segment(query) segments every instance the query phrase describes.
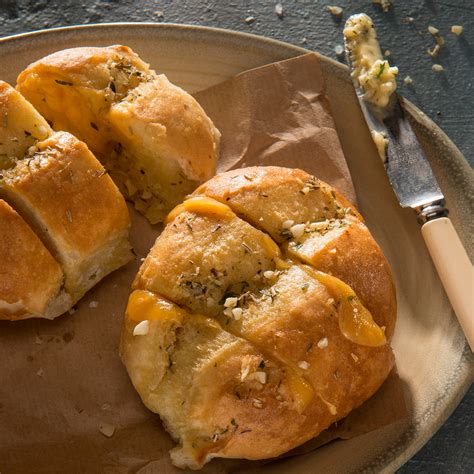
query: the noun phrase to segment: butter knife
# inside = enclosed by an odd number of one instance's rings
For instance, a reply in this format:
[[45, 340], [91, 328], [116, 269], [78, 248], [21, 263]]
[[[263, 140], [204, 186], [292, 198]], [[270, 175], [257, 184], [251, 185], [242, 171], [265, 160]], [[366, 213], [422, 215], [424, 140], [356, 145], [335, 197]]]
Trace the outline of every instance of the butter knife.
[[[394, 91], [381, 106], [372, 100], [367, 100], [367, 88], [364, 89], [357, 75], [361, 69], [361, 61], [354, 52], [354, 42], [345, 37], [346, 54], [358, 100], [369, 129], [385, 142], [385, 151], [384, 164], [389, 180], [402, 207], [414, 209], [421, 227], [421, 232], [441, 281], [470, 347], [474, 352], [474, 310], [473, 305], [474, 283], [474, 273], [472, 264], [448, 215], [448, 210], [445, 206], [445, 199], [423, 150], [404, 111], [402, 99]], [[370, 44], [362, 51], [383, 61], [372, 22], [366, 14], [354, 15], [347, 20], [346, 27], [362, 21], [371, 26], [372, 30], [360, 28], [355, 32], [370, 33]], [[384, 66], [379, 61], [377, 65], [383, 71]], [[369, 80], [366, 74], [362, 82]]]

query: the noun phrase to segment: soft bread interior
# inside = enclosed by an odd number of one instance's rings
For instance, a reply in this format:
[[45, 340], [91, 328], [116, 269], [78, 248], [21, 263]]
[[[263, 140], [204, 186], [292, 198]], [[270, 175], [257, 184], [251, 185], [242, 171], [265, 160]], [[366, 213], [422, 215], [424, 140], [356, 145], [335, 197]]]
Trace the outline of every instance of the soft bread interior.
[[131, 257], [128, 239], [128, 214], [122, 198], [101, 166], [85, 146], [71, 135], [61, 132], [57, 132], [47, 139], [38, 143], [30, 149], [28, 156], [16, 162], [16, 166], [4, 171], [0, 184], [0, 194], [15, 206], [34, 229], [54, 256], [60, 262], [65, 274], [65, 287], [75, 302], [88, 290], [107, 274], [125, 264]]
[[106, 167], [121, 190], [152, 223], [160, 222], [168, 212], [200, 183], [214, 175], [220, 134], [197, 102], [186, 92], [170, 83], [165, 76], [156, 74], [128, 48], [120, 46], [106, 48], [78, 48], [57, 53], [35, 63], [25, 70], [18, 78], [18, 88], [52, 124], [54, 130], [67, 130], [86, 142]]
[[[367, 291], [361, 296], [337, 277], [319, 270], [318, 261], [324, 262], [326, 272], [342, 271], [335, 262], [321, 260], [335, 245], [343, 255], [353, 250], [346, 246], [343, 228], [355, 226], [361, 237], [348, 242], [356, 254], [345, 263], [355, 268], [363, 259], [365, 251], [375, 252], [375, 264], [381, 264], [380, 249], [370, 245], [371, 237], [356, 211], [330, 187], [322, 183], [316, 205], [302, 216], [298, 214], [298, 196], [292, 208], [285, 198], [281, 205], [297, 223], [331, 221], [332, 228], [325, 232], [304, 232], [298, 236], [281, 233], [286, 217], [267, 194], [261, 203], [253, 194], [251, 170], [242, 170], [244, 192], [251, 192], [251, 204], [234, 205], [234, 195], [208, 192], [216, 178], [171, 213], [166, 227], [145, 261], [134, 283], [122, 336], [122, 356], [136, 388], [149, 408], [162, 416], [169, 431], [181, 445], [172, 452], [173, 462], [180, 467], [198, 468], [214, 457], [242, 457], [254, 459], [276, 456], [315, 436], [369, 398], [383, 382], [393, 366], [393, 355], [388, 342], [390, 334], [376, 323], [395, 324], [395, 307], [390, 304], [377, 309], [377, 320], [365, 306]], [[166, 325], [156, 332], [140, 333], [142, 323], [154, 329], [156, 321], [151, 305], [135, 305], [135, 297], [142, 293], [161, 301], [165, 298], [179, 305], [180, 315], [171, 330]], [[383, 292], [381, 301], [394, 299], [393, 286], [379, 282], [380, 272], [368, 266], [365, 276], [373, 286]], [[153, 379], [153, 388], [143, 382], [143, 374], [156, 372], [156, 351], [161, 354], [160, 376]], [[168, 344], [165, 358], [157, 338], [172, 333], [172, 344]], [[306, 242], [311, 259], [305, 260], [297, 253]], [[280, 223], [266, 229], [272, 215], [279, 215]], [[299, 194], [299, 181], [290, 175], [290, 183]], [[148, 372], [133, 363], [137, 356], [148, 368]], [[352, 211], [340, 214], [341, 203]], [[229, 172], [232, 183], [240, 178]], [[245, 438], [236, 426], [244, 426]], [[200, 331], [192, 329], [199, 319]]]
[[27, 152], [28, 148], [36, 143], [36, 141], [45, 139], [53, 131], [43, 117], [10, 86], [6, 83], [0, 80], [0, 170], [14, 166], [15, 160], [23, 158]]
[[60, 267], [40, 240], [16, 211], [0, 198], [0, 319], [16, 320], [43, 315], [49, 318], [57, 316], [69, 308], [71, 304], [71, 298], [63, 291], [62, 286], [64, 277]]

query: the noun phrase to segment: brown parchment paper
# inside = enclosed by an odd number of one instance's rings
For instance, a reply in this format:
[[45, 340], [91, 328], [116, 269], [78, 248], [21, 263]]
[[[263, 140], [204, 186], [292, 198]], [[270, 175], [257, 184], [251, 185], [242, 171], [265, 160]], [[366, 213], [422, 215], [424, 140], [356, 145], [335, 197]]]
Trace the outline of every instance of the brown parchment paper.
[[[66, 314], [54, 321], [34, 320], [15, 322], [0, 322], [0, 470], [1, 474], [52, 473], [182, 473], [170, 464], [168, 452], [175, 444], [163, 428], [158, 417], [144, 407], [132, 386], [118, 355], [119, 333], [131, 283], [141, 263], [161, 230], [161, 226], [151, 226], [130, 207], [132, 223], [131, 240], [137, 255], [136, 259], [103, 280], [80, 301], [74, 314]], [[280, 165], [303, 168], [340, 189], [354, 202], [355, 194], [335, 129], [317, 56], [310, 54], [249, 71], [198, 94], [198, 99], [223, 133], [220, 170], [249, 165]], [[319, 437], [292, 451], [289, 455], [307, 452], [336, 438], [347, 438], [373, 430], [394, 422], [406, 415], [403, 395], [397, 375], [394, 371], [377, 394], [339, 423], [322, 433]], [[258, 469], [259, 463], [237, 460], [214, 460], [202, 470], [207, 473], [222, 473]], [[107, 437], [99, 432], [100, 423], [107, 423], [116, 427], [113, 436]]]

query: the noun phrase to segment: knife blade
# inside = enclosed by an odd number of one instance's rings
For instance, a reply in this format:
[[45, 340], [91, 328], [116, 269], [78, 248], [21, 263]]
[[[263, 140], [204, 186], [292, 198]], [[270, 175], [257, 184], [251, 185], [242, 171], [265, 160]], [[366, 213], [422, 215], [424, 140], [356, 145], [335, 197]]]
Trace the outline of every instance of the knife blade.
[[[444, 197], [422, 147], [415, 134], [404, 110], [403, 101], [393, 89], [387, 101], [387, 92], [381, 101], [374, 100], [377, 89], [369, 90], [369, 84], [372, 88], [383, 81], [378, 81], [388, 64], [383, 60], [372, 20], [366, 14], [352, 15], [346, 22], [345, 35], [345, 48], [352, 79], [358, 100], [369, 129], [384, 136], [386, 145], [384, 163], [389, 180], [401, 206], [411, 208], [416, 212], [423, 237], [449, 299], [472, 351], [474, 351], [474, 303], [473, 299], [474, 277], [474, 269], [454, 227], [449, 219]], [[372, 59], [378, 63], [371, 64], [381, 68], [375, 75], [370, 63]], [[354, 45], [358, 47], [357, 52], [361, 57], [360, 50], [367, 54], [362, 59], [354, 53]], [[367, 45], [356, 41], [371, 40]], [[365, 36], [357, 38], [358, 33]], [[346, 36], [346, 28], [350, 29]]]

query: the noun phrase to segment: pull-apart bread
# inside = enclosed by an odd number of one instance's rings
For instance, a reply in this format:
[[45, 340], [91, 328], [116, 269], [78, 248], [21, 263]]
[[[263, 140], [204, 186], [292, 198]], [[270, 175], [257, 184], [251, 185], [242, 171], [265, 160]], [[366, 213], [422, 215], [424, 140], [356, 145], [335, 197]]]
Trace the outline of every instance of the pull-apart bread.
[[66, 132], [54, 132], [43, 118], [15, 89], [0, 80], [0, 197], [3, 201], [1, 208], [0, 273], [0, 319], [22, 319], [30, 317], [54, 318], [68, 309], [105, 275], [125, 264], [132, 257], [128, 240], [129, 222], [128, 211], [123, 197], [113, 182], [85, 144]]
[[53, 129], [69, 131], [86, 143], [106, 168], [120, 189], [152, 223], [160, 222], [174, 206], [201, 183], [214, 175], [219, 148], [220, 134], [195, 99], [183, 90], [169, 82], [164, 75], [156, 73], [129, 48], [124, 46], [75, 48], [57, 52], [30, 65], [18, 78], [18, 89], [52, 125]]
[[395, 292], [388, 263], [355, 208], [333, 188], [302, 171], [275, 167], [256, 167], [227, 172], [210, 180], [169, 214], [165, 228], [144, 262], [136, 278], [126, 311], [121, 342], [121, 355], [133, 383], [146, 406], [160, 415], [169, 433], [180, 444], [170, 453], [176, 466], [197, 469], [214, 457], [260, 459], [278, 456], [315, 436], [372, 396], [393, 368], [394, 358], [389, 343], [394, 330], [396, 315]]

